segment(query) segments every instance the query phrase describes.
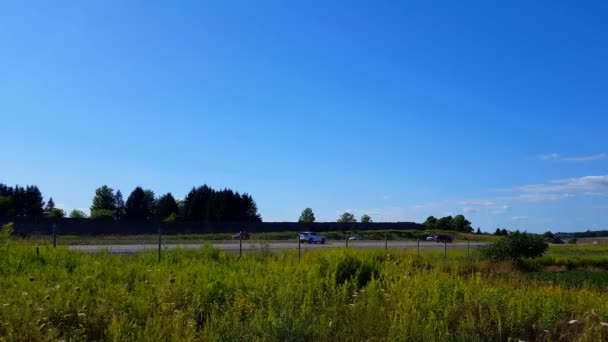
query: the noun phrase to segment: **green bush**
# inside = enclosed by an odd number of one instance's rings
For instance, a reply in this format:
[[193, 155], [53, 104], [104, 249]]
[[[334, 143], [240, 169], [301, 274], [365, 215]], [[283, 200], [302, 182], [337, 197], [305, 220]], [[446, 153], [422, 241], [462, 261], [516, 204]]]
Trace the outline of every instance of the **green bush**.
[[568, 242], [566, 243], [571, 244], [575, 244], [577, 243], [577, 239], [576, 238], [572, 238], [566, 241]]
[[378, 276], [378, 270], [376, 266], [369, 262], [363, 262], [358, 258], [349, 255], [343, 258], [336, 266], [335, 281], [337, 285], [341, 285], [347, 281], [351, 281], [355, 283], [358, 288], [364, 287], [372, 278]]
[[85, 213], [82, 210], [74, 209], [70, 212], [70, 218], [74, 218], [76, 219], [81, 218], [85, 218], [87, 217]]
[[57, 208], [52, 208], [47, 214], [48, 217], [51, 218], [63, 218], [65, 217], [65, 213], [64, 210]]
[[523, 258], [533, 258], [542, 256], [548, 249], [548, 245], [544, 240], [542, 236], [516, 231], [518, 232], [513, 232], [501, 239], [493, 243], [481, 252], [483, 256], [488, 259], [498, 261], [514, 260], [519, 260]]
[[114, 218], [115, 213], [114, 210], [104, 209], [96, 209], [98, 210], [93, 210], [91, 213], [91, 218], [98, 219], [110, 219]]

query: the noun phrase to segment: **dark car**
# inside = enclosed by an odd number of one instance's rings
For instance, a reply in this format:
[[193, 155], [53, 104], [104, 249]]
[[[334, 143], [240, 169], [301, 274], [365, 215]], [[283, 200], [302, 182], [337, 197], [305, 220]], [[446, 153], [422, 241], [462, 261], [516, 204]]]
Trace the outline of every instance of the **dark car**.
[[444, 242], [452, 242], [453, 240], [454, 239], [450, 236], [445, 234], [438, 234], [436, 235], [428, 236], [427, 241]]

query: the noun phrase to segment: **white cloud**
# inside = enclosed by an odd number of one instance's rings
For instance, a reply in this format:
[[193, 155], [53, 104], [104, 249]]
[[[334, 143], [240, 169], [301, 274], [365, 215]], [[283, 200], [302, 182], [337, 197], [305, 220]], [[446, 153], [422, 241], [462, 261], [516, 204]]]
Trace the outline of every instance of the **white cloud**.
[[557, 153], [552, 153], [550, 154], [540, 155], [539, 160], [550, 161], [578, 162], [595, 161], [601, 160], [608, 159], [608, 153], [602, 153], [594, 155], [583, 156], [567, 157], [562, 156]]
[[531, 193], [527, 194], [522, 194], [511, 198], [514, 200], [525, 202], [537, 202], [552, 201], [556, 201], [568, 198], [575, 197], [574, 195], [566, 193], [564, 194], [558, 194], [536, 193]]
[[554, 180], [541, 184], [535, 184], [516, 187], [511, 190], [513, 190], [525, 193], [556, 193], [560, 192], [564, 193], [571, 192], [599, 192], [608, 191], [608, 175], [601, 175], [597, 176], [586, 176], [577, 178], [573, 178]]
[[552, 153], [550, 154], [540, 155], [539, 158], [541, 160], [559, 160], [560, 156], [558, 153]]

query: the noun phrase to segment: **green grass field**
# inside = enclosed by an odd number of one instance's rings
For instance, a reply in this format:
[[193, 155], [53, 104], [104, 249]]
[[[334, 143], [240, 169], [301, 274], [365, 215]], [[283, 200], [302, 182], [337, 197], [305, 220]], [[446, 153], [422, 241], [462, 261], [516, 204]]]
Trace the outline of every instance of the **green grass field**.
[[198, 340], [245, 341], [326, 341], [397, 340], [420, 341], [483, 340], [599, 341], [608, 339], [608, 297], [605, 272], [608, 262], [592, 270], [577, 269], [569, 272], [550, 272], [551, 261], [563, 258], [595, 259], [606, 253], [602, 250], [585, 247], [553, 248], [543, 260], [541, 272], [524, 273], [510, 263], [493, 263], [466, 257], [466, 252], [452, 253], [446, 262], [441, 251], [428, 251], [418, 257], [410, 251], [323, 250], [305, 253], [300, 262], [295, 252], [271, 252], [262, 248], [241, 257], [205, 246], [197, 250], [178, 250], [165, 252], [159, 264], [155, 252], [126, 256], [70, 252], [63, 248], [40, 247], [38, 256], [33, 244], [14, 243], [0, 248], [0, 340], [14, 341], [87, 340], [132, 341]]

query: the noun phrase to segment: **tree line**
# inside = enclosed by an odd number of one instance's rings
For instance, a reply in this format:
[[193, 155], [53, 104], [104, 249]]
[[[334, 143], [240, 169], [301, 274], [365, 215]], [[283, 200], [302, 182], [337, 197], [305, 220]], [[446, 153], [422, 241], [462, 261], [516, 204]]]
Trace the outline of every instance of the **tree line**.
[[39, 217], [44, 215], [44, 207], [45, 203], [42, 195], [37, 186], [30, 186], [22, 187], [18, 185], [11, 187], [4, 184], [0, 183], [0, 216], [22, 216]]
[[[183, 200], [177, 199], [169, 192], [157, 198], [153, 191], [139, 186], [132, 191], [125, 201], [120, 190], [115, 191], [106, 184], [96, 189], [90, 209], [90, 218], [97, 219], [108, 219], [151, 220], [174, 221], [179, 220], [213, 222], [261, 222], [261, 217], [258, 212], [257, 205], [252, 196], [246, 193], [241, 194], [230, 189], [216, 190], [206, 185], [192, 188]], [[38, 217], [46, 216], [60, 218], [67, 215], [63, 210], [55, 207], [52, 197], [45, 203], [42, 194], [37, 186], [11, 187], [0, 183], [0, 216], [11, 217], [17, 216]], [[86, 218], [87, 216], [83, 211], [75, 209], [68, 214], [72, 218]]]
[[469, 233], [474, 232], [470, 222], [462, 215], [457, 215], [453, 217], [449, 216], [443, 217], [438, 219], [433, 216], [429, 216], [424, 223], [427, 229], [432, 230], [441, 230], [461, 232]]
[[[299, 223], [314, 223], [316, 220], [314, 213], [311, 208], [305, 208], [302, 212], [298, 220]], [[339, 216], [336, 222], [341, 223], [353, 223], [357, 222], [355, 215], [349, 212], [345, 212]], [[365, 213], [361, 218], [361, 223], [371, 223], [372, 221], [371, 217]]]
[[258, 211], [256, 203], [250, 195], [246, 193], [241, 194], [229, 189], [215, 190], [206, 185], [192, 188], [183, 200], [178, 200], [170, 193], [164, 194], [157, 198], [152, 190], [136, 187], [124, 202], [120, 189], [116, 191], [104, 184], [96, 190], [90, 210], [92, 218], [106, 218], [140, 220], [151, 220], [174, 221], [179, 220], [213, 222], [261, 222], [261, 217]]

